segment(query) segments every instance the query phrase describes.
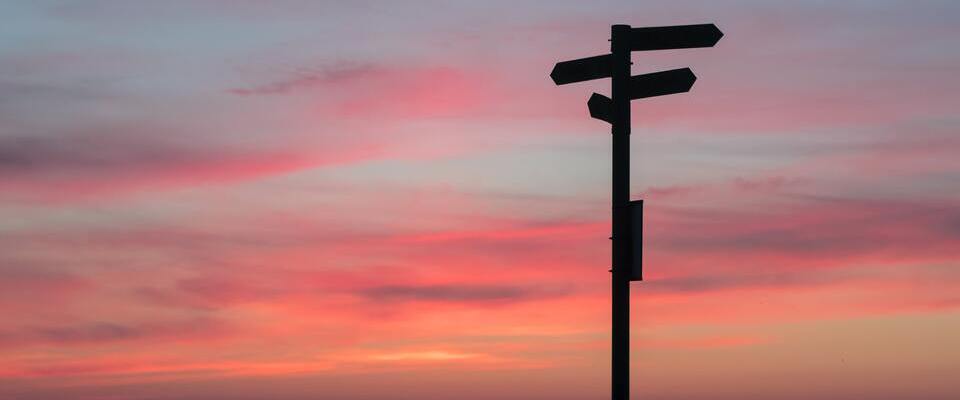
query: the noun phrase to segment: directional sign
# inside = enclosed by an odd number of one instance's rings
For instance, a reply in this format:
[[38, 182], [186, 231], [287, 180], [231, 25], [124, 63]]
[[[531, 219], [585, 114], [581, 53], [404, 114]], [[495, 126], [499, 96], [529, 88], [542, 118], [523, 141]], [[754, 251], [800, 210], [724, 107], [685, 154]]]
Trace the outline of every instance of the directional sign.
[[[688, 92], [697, 78], [689, 68], [684, 68], [633, 76], [629, 80], [629, 99], [637, 99]], [[588, 107], [591, 117], [613, 124], [613, 103], [611, 99], [595, 92], [588, 101]]]
[[631, 99], [638, 99], [680, 93], [688, 92], [696, 79], [696, 77], [689, 68], [683, 68], [640, 75], [632, 76], [629, 83], [629, 94]]
[[605, 55], [597, 56], [573, 60], [556, 63], [550, 75], [555, 84], [560, 85], [595, 79], [612, 77], [612, 55], [607, 54]]
[[605, 121], [612, 124], [613, 123], [612, 108], [612, 99], [594, 92], [587, 103], [591, 117]]
[[629, 37], [629, 46], [631, 51], [661, 50], [706, 47], [713, 47], [724, 34], [713, 24], [699, 24], [697, 25], [687, 25], [632, 28]]

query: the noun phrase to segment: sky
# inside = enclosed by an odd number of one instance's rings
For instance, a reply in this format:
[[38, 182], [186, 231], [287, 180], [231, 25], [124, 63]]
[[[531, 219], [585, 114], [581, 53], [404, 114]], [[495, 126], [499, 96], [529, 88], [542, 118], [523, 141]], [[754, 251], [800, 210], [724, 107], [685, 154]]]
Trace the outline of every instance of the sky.
[[556, 87], [547, 76], [556, 61], [605, 54], [611, 23], [647, 26], [716, 22], [725, 35], [715, 48], [634, 53], [633, 74], [690, 66], [699, 79], [688, 94], [633, 101], [632, 197], [645, 199], [644, 281], [632, 283], [632, 392], [635, 399], [955, 399], [960, 391], [960, 81], [960, 3], [949, 1], [480, 1], [89, 1], [0, 1], [0, 399], [266, 399], [601, 399], [609, 397], [610, 276], [609, 267], [610, 138], [608, 124], [589, 118], [585, 104], [591, 92], [610, 93], [606, 80]]

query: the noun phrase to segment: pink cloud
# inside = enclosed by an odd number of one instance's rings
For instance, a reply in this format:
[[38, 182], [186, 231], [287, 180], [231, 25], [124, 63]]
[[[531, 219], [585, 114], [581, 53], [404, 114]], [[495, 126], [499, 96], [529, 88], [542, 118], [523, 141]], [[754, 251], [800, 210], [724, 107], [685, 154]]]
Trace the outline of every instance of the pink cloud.
[[723, 335], [719, 336], [705, 336], [689, 338], [644, 338], [642, 341], [646, 349], [710, 349], [736, 347], [743, 347], [766, 343], [771, 341], [769, 337], [758, 336], [736, 335]]
[[[38, 325], [24, 326], [0, 331], [0, 346], [9, 349], [83, 347], [101, 347], [132, 343], [152, 343], [157, 345], [172, 342], [181, 343], [222, 340], [235, 333], [225, 322], [206, 318], [196, 318], [182, 321], [166, 321], [154, 320], [147, 322], [134, 323], [101, 321], [42, 326]], [[12, 326], [17, 321], [10, 321]]]
[[[133, 130], [124, 130], [73, 138], [69, 140], [58, 138], [46, 139], [0, 138], [0, 175], [5, 177], [0, 185], [8, 199], [57, 203], [103, 198], [119, 194], [155, 191], [179, 187], [239, 181], [315, 167], [342, 164], [368, 158], [380, 152], [376, 147], [357, 146], [346, 150], [320, 152], [314, 153], [290, 149], [248, 150], [228, 147], [214, 148], [192, 145], [167, 143], [158, 138], [138, 136], [154, 131], [152, 127], [128, 128]], [[164, 132], [154, 132], [163, 138]]]
[[368, 64], [352, 63], [343, 62], [318, 68], [303, 69], [287, 79], [270, 82], [249, 87], [240, 87], [229, 89], [229, 93], [242, 96], [287, 94], [296, 91], [314, 89], [325, 90], [327, 85], [335, 85], [357, 80], [362, 80], [383, 73], [383, 68]]

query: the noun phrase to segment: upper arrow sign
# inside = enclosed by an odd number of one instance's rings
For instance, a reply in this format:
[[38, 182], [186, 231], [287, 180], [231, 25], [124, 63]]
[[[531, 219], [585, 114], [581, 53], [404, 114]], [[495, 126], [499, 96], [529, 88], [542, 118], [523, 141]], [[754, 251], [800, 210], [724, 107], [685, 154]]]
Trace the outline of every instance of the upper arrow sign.
[[684, 25], [657, 27], [648, 27], [632, 28], [629, 37], [631, 51], [659, 50], [688, 48], [713, 47], [724, 34], [713, 24], [698, 24], [696, 25]]
[[657, 96], [688, 92], [697, 78], [689, 68], [683, 68], [640, 75], [632, 76], [629, 83], [629, 95], [630, 99], [638, 99]]
[[560, 85], [595, 79], [610, 77], [612, 76], [612, 54], [603, 55], [561, 62], [556, 64], [550, 75], [555, 84]]

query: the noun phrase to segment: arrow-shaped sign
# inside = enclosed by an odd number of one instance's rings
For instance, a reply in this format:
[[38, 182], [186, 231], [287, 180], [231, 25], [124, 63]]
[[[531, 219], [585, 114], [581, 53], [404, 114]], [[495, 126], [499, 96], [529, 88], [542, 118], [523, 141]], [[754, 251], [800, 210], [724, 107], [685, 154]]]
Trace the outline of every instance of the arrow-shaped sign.
[[630, 32], [629, 41], [630, 50], [635, 51], [678, 49], [686, 48], [713, 47], [724, 34], [713, 24], [699, 24], [697, 25], [686, 25], [655, 27], [648, 27], [632, 28]]
[[612, 124], [613, 123], [612, 112], [612, 99], [597, 93], [593, 93], [588, 102], [588, 107], [591, 117], [605, 121]]
[[612, 55], [607, 54], [605, 55], [597, 56], [573, 60], [556, 63], [550, 75], [555, 84], [560, 85], [595, 79], [612, 77]]
[[[688, 92], [697, 78], [689, 68], [684, 68], [633, 76], [629, 80], [629, 99], [637, 99]], [[587, 103], [591, 117], [613, 124], [613, 104], [612, 99], [594, 92]]]
[[677, 69], [633, 76], [630, 79], [629, 86], [630, 90], [629, 95], [630, 99], [638, 99], [680, 93], [688, 92], [696, 79], [696, 77], [689, 68]]

